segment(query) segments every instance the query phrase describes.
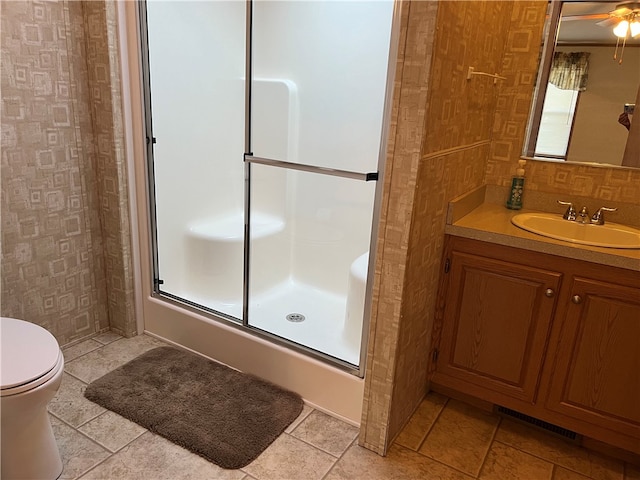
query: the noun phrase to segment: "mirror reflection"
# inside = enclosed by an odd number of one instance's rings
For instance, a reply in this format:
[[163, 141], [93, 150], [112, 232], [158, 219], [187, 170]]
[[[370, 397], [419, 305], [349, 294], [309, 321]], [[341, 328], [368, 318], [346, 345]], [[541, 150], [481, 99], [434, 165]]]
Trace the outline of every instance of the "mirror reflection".
[[[634, 115], [634, 105], [640, 101], [640, 2], [597, 2], [565, 1], [552, 2], [540, 66], [537, 89], [530, 117], [529, 134], [525, 150], [525, 156], [546, 160], [597, 163], [630, 167], [640, 167], [640, 114]], [[637, 125], [632, 123], [635, 116]]]

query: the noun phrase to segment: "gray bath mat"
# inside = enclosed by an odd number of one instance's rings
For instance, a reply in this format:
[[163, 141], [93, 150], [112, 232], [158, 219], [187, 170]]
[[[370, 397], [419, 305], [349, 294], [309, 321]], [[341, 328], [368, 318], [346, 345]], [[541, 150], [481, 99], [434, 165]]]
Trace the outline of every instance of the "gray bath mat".
[[171, 347], [159, 347], [145, 353], [91, 383], [84, 392], [86, 398], [135, 422], [146, 428], [224, 468], [237, 469], [247, 465], [269, 446], [302, 411], [303, 403], [298, 395], [255, 377], [234, 370], [194, 354]]

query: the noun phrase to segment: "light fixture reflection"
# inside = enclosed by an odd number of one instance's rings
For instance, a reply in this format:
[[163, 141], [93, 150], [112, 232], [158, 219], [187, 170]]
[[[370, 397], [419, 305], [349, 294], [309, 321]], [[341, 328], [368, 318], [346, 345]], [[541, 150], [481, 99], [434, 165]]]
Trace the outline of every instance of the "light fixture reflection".
[[617, 37], [621, 38], [625, 38], [627, 35], [629, 31], [629, 22], [626, 20], [622, 20], [614, 27], [613, 32]]

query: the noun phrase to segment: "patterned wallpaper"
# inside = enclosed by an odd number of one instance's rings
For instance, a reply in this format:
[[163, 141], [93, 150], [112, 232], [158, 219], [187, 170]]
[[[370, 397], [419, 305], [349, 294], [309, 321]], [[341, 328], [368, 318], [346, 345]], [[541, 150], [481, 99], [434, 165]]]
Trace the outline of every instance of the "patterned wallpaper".
[[494, 111], [499, 92], [502, 88], [502, 81], [496, 84], [490, 78], [474, 75], [467, 81], [468, 68], [473, 67], [476, 72], [495, 73], [501, 71], [501, 63], [511, 8], [511, 2], [497, 2], [439, 1], [437, 36], [433, 54], [432, 69], [428, 110], [428, 127], [423, 138], [422, 154], [427, 155], [490, 140]]
[[377, 234], [377, 244], [370, 325], [370, 338], [367, 348], [363, 409], [359, 439], [359, 444], [380, 454], [386, 454], [389, 418], [396, 365], [401, 299], [408, 243], [408, 236], [420, 150], [421, 133], [424, 129], [425, 111], [418, 106], [425, 104], [428, 81], [428, 66], [435, 23], [435, 11], [433, 2], [413, 3], [403, 0], [400, 4], [401, 21], [398, 56], [395, 68], [393, 103], [385, 169], [381, 217]]
[[84, 23], [89, 33], [87, 37], [87, 63], [90, 67], [88, 74], [91, 87], [90, 103], [94, 134], [97, 141], [89, 156], [91, 164], [95, 165], [98, 181], [96, 185], [100, 199], [100, 212], [104, 245], [105, 271], [108, 287], [108, 299], [110, 330], [125, 336], [136, 335], [136, 329], [131, 249], [131, 231], [128, 202], [127, 163], [125, 148], [119, 54], [117, 28], [117, 12], [115, 2], [89, 1], [83, 3]]
[[[127, 198], [117, 191], [119, 200], [116, 212], [97, 186], [102, 184], [112, 191], [115, 158], [112, 151], [97, 157], [108, 168], [97, 169], [96, 153], [101, 146], [113, 143], [113, 137], [96, 135], [96, 119], [92, 107], [98, 87], [95, 81], [110, 70], [105, 63], [92, 63], [92, 71], [88, 70], [87, 56], [118, 45], [108, 45], [106, 30], [99, 21], [88, 23], [92, 15], [85, 10], [104, 9], [103, 2], [54, 1], [50, 2], [21, 1], [17, 2], [2, 2], [2, 166], [1, 175], [2, 197], [2, 274], [1, 307], [2, 315], [20, 318], [45, 326], [64, 345], [110, 328], [112, 322], [117, 326], [132, 323], [131, 313], [121, 322], [123, 315], [112, 308], [107, 300], [122, 284], [116, 274], [106, 275], [107, 266], [112, 263], [127, 276], [121, 259], [127, 240], [114, 244], [102, 234], [111, 217], [126, 209]], [[125, 334], [135, 331], [128, 326], [118, 331]], [[114, 115], [109, 121], [122, 130]]]
[[[501, 86], [488, 77], [474, 76], [467, 81], [467, 70], [470, 65], [477, 71], [492, 73], [501, 72], [500, 67], [510, 26], [511, 2], [439, 2], [437, 21], [438, 26], [433, 52], [432, 73], [427, 104], [427, 117], [411, 227], [409, 250], [402, 305], [402, 326], [399, 337], [398, 362], [389, 428], [390, 438], [397, 434], [423, 397], [427, 384], [427, 370], [429, 346], [439, 278], [448, 200], [482, 185], [491, 136], [493, 116]], [[440, 106], [452, 104], [452, 110]]]
[[[531, 95], [535, 85], [538, 60], [538, 50], [541, 39], [541, 28], [544, 17], [537, 6], [531, 6], [529, 2], [517, 2], [513, 11], [512, 21], [519, 26], [509, 33], [509, 46], [503, 60], [502, 70], [508, 78], [505, 88], [501, 89], [495, 117], [490, 155], [487, 164], [485, 183], [494, 185], [509, 186], [517, 165], [517, 161], [521, 153], [531, 100]], [[529, 161], [526, 170], [526, 189], [571, 196], [585, 196], [607, 201], [616, 201], [640, 204], [640, 169], [619, 169], [585, 165], [576, 165], [536, 161]]]
[[[521, 152], [536, 75], [540, 45], [547, 4], [546, 0], [508, 2], [471, 2], [451, 1], [429, 2], [433, 8], [415, 8], [415, 2], [408, 7], [408, 37], [397, 70], [396, 87], [401, 93], [394, 103], [399, 110], [393, 137], [395, 148], [389, 150], [388, 167], [394, 174], [385, 186], [386, 220], [378, 235], [385, 251], [377, 261], [384, 279], [377, 285], [372, 336], [375, 340], [369, 347], [361, 444], [382, 454], [417, 406], [427, 387], [426, 370], [443, 243], [446, 206], [451, 199], [483, 183], [508, 186]], [[532, 161], [527, 164], [527, 188], [562, 195], [588, 196], [607, 201], [619, 201], [640, 204], [640, 170], [611, 168]], [[493, 69], [507, 78], [495, 90], [490, 83], [466, 81], [467, 67], [473, 63], [490, 74]], [[419, 169], [406, 155], [414, 154], [416, 136], [421, 137], [422, 145]], [[484, 29], [476, 31], [464, 19], [482, 17]], [[435, 41], [431, 30], [436, 10], [438, 15]], [[428, 81], [427, 97], [419, 79]], [[422, 72], [408, 77], [406, 71]], [[418, 34], [418, 24], [426, 28]], [[424, 124], [424, 132], [415, 131]], [[393, 182], [398, 174], [402, 181]], [[401, 264], [392, 269], [393, 261]], [[421, 109], [426, 97], [426, 109]]]
[[[518, 128], [505, 119], [504, 130], [496, 133], [495, 126], [506, 106], [528, 106], [531, 92], [509, 90], [509, 85], [524, 83], [533, 75], [520, 70], [517, 81], [505, 66], [519, 66], [521, 60], [513, 59], [505, 65], [508, 52], [518, 51], [526, 57], [537, 56], [547, 0], [505, 2], [458, 1], [418, 2], [403, 5], [404, 35], [396, 72], [392, 134], [385, 177], [384, 221], [379, 230], [374, 305], [365, 378], [365, 397], [360, 443], [382, 455], [426, 393], [430, 333], [438, 285], [447, 204], [453, 198], [482, 184], [492, 148], [510, 142]], [[468, 66], [491, 73], [497, 72], [509, 78], [497, 86], [488, 78], [466, 78]], [[471, 19], [484, 19], [474, 24]]]

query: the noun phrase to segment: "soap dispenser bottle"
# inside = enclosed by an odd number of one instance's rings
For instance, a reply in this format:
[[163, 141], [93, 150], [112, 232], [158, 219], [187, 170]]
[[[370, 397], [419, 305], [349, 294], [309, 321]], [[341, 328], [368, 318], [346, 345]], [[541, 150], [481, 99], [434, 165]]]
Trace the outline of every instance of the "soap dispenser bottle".
[[524, 167], [527, 161], [521, 158], [518, 162], [518, 167], [516, 170], [516, 175], [512, 179], [511, 187], [506, 205], [507, 209], [518, 210], [522, 208], [522, 198], [524, 187], [525, 177], [524, 179], [525, 172]]

